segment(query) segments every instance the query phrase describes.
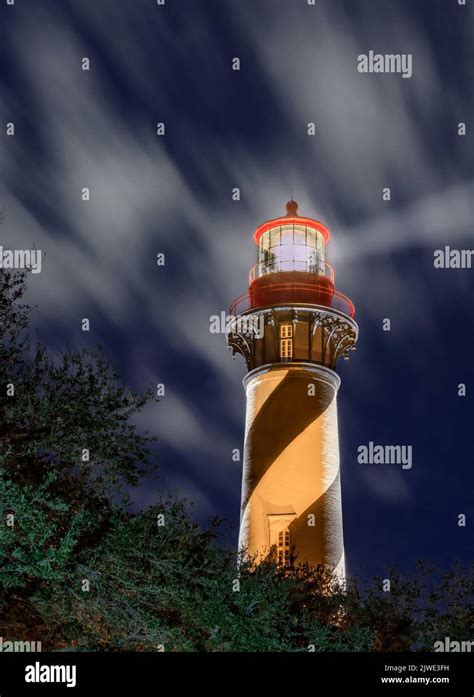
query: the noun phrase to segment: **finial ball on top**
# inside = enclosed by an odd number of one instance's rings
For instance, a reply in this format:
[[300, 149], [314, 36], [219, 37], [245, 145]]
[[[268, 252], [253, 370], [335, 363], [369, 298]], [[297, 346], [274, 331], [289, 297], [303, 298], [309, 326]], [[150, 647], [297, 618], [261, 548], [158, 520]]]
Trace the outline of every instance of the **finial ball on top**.
[[287, 216], [290, 217], [298, 216], [298, 203], [292, 199], [286, 204], [286, 208]]

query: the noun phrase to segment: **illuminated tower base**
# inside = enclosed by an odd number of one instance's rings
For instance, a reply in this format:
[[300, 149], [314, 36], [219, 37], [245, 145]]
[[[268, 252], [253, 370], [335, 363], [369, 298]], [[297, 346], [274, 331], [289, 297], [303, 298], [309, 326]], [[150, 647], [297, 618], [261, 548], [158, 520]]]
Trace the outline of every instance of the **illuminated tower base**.
[[344, 575], [344, 562], [336, 397], [340, 380], [333, 371], [325, 367], [302, 363], [290, 363], [283, 366], [266, 366], [251, 372], [245, 377], [247, 405], [241, 520], [239, 547], [258, 560], [265, 557], [270, 549], [274, 549], [279, 564], [288, 565], [292, 556], [292, 547], [297, 549], [297, 563], [323, 564]]
[[249, 371], [244, 380], [247, 400], [239, 548], [256, 563], [270, 557], [282, 566], [301, 564], [321, 565], [343, 577], [345, 573], [339, 459], [337, 397], [340, 380], [335, 370], [339, 356], [346, 357], [355, 346], [358, 330], [351, 301], [334, 288], [334, 272], [325, 260], [325, 246], [329, 239], [329, 230], [318, 221], [298, 216], [295, 201], [287, 204], [287, 216], [270, 221], [256, 229], [255, 240], [258, 246], [258, 263], [251, 272], [249, 290], [232, 304], [227, 330], [228, 342], [233, 352], [244, 356]]

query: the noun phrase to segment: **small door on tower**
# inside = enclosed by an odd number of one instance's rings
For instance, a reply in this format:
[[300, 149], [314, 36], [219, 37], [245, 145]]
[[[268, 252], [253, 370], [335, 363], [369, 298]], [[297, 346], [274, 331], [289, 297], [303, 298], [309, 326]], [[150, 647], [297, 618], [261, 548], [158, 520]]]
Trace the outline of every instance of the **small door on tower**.
[[268, 514], [269, 536], [269, 543], [270, 555], [276, 562], [278, 566], [285, 567], [290, 567], [292, 564], [292, 553], [290, 529], [291, 522], [297, 517], [293, 511], [292, 513], [272, 514]]

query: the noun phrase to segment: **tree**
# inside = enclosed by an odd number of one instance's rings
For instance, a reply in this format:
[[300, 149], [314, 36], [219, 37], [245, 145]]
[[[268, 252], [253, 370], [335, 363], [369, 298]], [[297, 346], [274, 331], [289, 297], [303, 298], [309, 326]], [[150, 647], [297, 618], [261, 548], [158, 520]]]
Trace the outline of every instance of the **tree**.
[[155, 505], [133, 515], [127, 510], [128, 493], [154, 465], [152, 435], [139, 433], [130, 420], [153, 395], [140, 395], [125, 389], [101, 351], [75, 350], [53, 356], [41, 345], [31, 345], [28, 330], [29, 308], [23, 303], [25, 275], [2, 273], [0, 279], [0, 634], [5, 638], [42, 641], [44, 649], [168, 651], [295, 651], [432, 650], [434, 643], [448, 636], [462, 641], [471, 638], [474, 622], [474, 566], [455, 565], [451, 571], [441, 571], [422, 563], [413, 578], [391, 571], [389, 591], [380, 578], [365, 584], [351, 578], [344, 590], [327, 570], [305, 566], [282, 570], [271, 561], [258, 565], [243, 559], [237, 572], [235, 554], [218, 543], [222, 522], [215, 519], [203, 530], [191, 520], [186, 502], [176, 497], [158, 499]]
[[128, 491], [150, 467], [152, 459], [151, 445], [154, 439], [147, 434], [139, 434], [130, 420], [152, 397], [151, 393], [138, 395], [124, 388], [100, 350], [69, 350], [57, 356], [51, 356], [41, 344], [31, 346], [28, 331], [29, 308], [22, 301], [25, 290], [25, 274], [0, 274], [0, 459], [0, 586], [4, 592], [3, 606], [14, 607], [17, 591], [28, 599], [44, 586], [59, 582], [69, 568], [76, 565], [103, 536], [127, 501]]

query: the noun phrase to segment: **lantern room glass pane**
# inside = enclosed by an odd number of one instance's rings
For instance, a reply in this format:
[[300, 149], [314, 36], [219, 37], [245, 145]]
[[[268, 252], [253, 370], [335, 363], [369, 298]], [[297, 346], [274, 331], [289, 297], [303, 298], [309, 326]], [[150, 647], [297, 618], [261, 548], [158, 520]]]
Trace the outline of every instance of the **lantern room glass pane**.
[[261, 250], [258, 261], [262, 272], [270, 272], [272, 269], [271, 268], [275, 259], [275, 250], [278, 248], [272, 248], [274, 249]]
[[306, 234], [305, 229], [300, 229], [295, 226], [294, 235], [294, 244], [297, 245], [305, 245], [306, 243]]
[[295, 261], [295, 270], [307, 270], [305, 267], [305, 262], [309, 260], [309, 258], [311, 251], [307, 247], [303, 246], [295, 246], [293, 249], [293, 258]]
[[316, 250], [317, 248], [319, 254], [324, 258], [325, 254], [325, 245], [323, 235], [319, 231], [317, 232], [316, 233]]
[[282, 229], [281, 241], [281, 245], [290, 246], [293, 244], [293, 226], [283, 226]]
[[272, 247], [280, 245], [281, 243], [280, 228], [275, 228], [270, 231], [271, 235], [271, 239], [270, 246]]
[[308, 271], [312, 273], [323, 275], [325, 274], [325, 264], [324, 260], [319, 253], [315, 250], [311, 250], [310, 254], [308, 256]]
[[317, 234], [315, 230], [308, 228], [307, 227], [306, 234], [306, 246], [315, 248], [316, 246], [316, 234]]

